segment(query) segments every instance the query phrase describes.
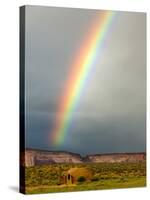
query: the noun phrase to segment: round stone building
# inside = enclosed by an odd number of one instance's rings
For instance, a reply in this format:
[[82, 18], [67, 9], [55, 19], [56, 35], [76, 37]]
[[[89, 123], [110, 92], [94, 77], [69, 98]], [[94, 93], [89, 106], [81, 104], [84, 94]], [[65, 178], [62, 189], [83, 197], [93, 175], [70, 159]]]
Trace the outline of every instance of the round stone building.
[[63, 183], [66, 184], [74, 184], [79, 181], [82, 180], [86, 181], [90, 181], [93, 175], [91, 171], [89, 169], [85, 168], [79, 168], [75, 167], [77, 168], [72, 168], [68, 170], [68, 171], [63, 174]]

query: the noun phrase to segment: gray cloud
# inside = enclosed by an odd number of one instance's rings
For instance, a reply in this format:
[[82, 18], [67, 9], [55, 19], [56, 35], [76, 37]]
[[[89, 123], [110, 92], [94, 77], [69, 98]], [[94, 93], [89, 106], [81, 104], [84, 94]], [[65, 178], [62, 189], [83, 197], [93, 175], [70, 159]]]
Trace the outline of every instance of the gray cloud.
[[[101, 52], [84, 87], [78, 104], [72, 115], [71, 121], [66, 138], [63, 144], [55, 149], [60, 150], [68, 150], [84, 154], [88, 153], [123, 152], [130, 152], [145, 151], [146, 141], [146, 127], [145, 129], [146, 113], [146, 17], [145, 13], [123, 12], [118, 11], [109, 31], [105, 39], [105, 43]], [[35, 148], [39, 148], [53, 150], [48, 139], [50, 135], [57, 112], [57, 107], [59, 100], [64, 90], [65, 84], [71, 65], [75, 58], [75, 54], [80, 47], [86, 35], [90, 30], [90, 26], [100, 13], [105, 11], [78, 9], [54, 8], [36, 6], [27, 6], [26, 13], [26, 72], [25, 70], [26, 81], [26, 146]]]

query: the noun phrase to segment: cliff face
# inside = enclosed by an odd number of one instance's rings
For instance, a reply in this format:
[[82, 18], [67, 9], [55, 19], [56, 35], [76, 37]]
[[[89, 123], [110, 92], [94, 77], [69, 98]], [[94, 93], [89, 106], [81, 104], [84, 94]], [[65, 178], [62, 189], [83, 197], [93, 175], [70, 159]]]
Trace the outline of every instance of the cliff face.
[[25, 165], [28, 166], [41, 165], [45, 164], [60, 163], [82, 163], [82, 159], [80, 155], [78, 154], [67, 152], [55, 152], [49, 151], [33, 150], [26, 150], [25, 153]]
[[102, 163], [106, 162], [107, 163], [112, 163], [119, 162], [117, 163], [124, 162], [141, 162], [146, 160], [146, 156], [145, 153], [121, 153], [123, 154], [119, 153], [121, 154], [105, 154], [99, 155], [101, 154], [93, 155], [88, 155], [85, 157], [85, 161], [87, 162]]
[[104, 154], [88, 155], [85, 157], [81, 157], [80, 154], [70, 153], [71, 152], [51, 151], [43, 151], [39, 150], [27, 149], [23, 155], [22, 153], [22, 162], [21, 160], [22, 165], [29, 166], [39, 165], [57, 163], [83, 163], [87, 162], [98, 163], [102, 163], [107, 162], [105, 163], [124, 162], [141, 162], [146, 160], [146, 154], [144, 153], [132, 153]]

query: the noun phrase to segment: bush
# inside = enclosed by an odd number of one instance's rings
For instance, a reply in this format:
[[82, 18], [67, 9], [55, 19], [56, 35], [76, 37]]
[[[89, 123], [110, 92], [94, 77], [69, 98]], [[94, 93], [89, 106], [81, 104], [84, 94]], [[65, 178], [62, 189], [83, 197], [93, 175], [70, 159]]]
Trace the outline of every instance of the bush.
[[77, 180], [78, 182], [82, 182], [86, 181], [86, 178], [84, 176], [80, 176], [80, 178], [79, 176]]
[[95, 176], [95, 177], [92, 178], [91, 181], [98, 181], [99, 179], [99, 178]]

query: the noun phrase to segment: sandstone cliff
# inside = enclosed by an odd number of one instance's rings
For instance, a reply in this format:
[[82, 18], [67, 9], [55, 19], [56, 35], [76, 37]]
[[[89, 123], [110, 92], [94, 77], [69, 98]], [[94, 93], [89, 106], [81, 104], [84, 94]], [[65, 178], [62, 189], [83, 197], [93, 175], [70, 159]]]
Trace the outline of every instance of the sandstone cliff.
[[103, 162], [107, 163], [124, 162], [141, 162], [146, 160], [146, 154], [144, 153], [115, 153], [113, 154], [101, 154], [91, 155], [87, 155], [84, 160], [86, 161], [84, 162], [105, 163]]
[[87, 162], [98, 163], [104, 163], [125, 162], [141, 162], [146, 160], [146, 154], [144, 153], [122, 153], [106, 154], [102, 154], [88, 155], [85, 157], [81, 157], [80, 154], [70, 153], [72, 152], [58, 151], [47, 151], [30, 149], [26, 149], [25, 151], [26, 152], [22, 154], [21, 164], [27, 166], [41, 165], [45, 164], [60, 163], [83, 163]]
[[61, 163], [82, 163], [82, 157], [78, 154], [62, 151], [43, 151], [39, 150], [27, 149], [25, 152], [24, 161], [26, 166], [42, 165], [44, 164]]

